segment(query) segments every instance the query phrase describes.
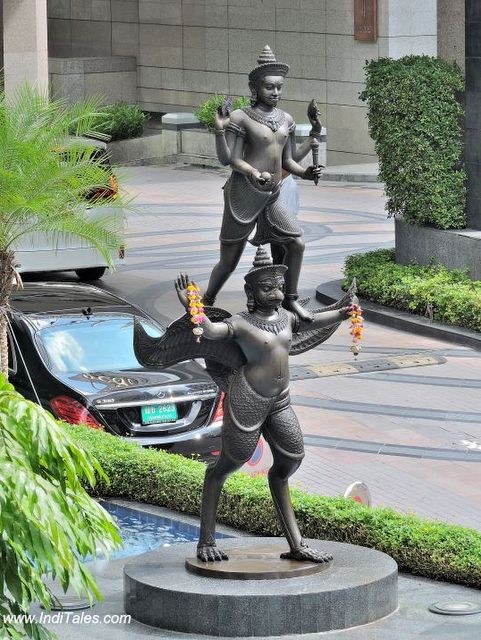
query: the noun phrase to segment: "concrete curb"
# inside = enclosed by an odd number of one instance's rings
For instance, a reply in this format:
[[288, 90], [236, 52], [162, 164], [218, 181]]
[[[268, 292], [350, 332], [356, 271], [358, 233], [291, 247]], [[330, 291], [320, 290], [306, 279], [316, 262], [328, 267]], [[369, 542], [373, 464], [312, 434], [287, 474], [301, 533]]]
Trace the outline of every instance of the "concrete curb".
[[[364, 315], [367, 320], [395, 329], [405, 331], [432, 338], [444, 340], [472, 348], [481, 351], [481, 334], [476, 332], [455, 326], [451, 326], [432, 321], [425, 318], [390, 308], [384, 307], [375, 303], [366, 301], [361, 298], [360, 300]], [[316, 299], [325, 304], [330, 304], [338, 300], [343, 294], [341, 287], [342, 280], [335, 280], [319, 285], [316, 290]]]

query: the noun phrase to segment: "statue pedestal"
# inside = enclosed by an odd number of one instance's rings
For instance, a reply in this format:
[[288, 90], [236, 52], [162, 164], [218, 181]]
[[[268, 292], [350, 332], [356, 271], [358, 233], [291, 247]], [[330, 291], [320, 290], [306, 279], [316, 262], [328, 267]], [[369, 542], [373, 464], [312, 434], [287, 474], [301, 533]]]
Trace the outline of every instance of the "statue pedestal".
[[[140, 622], [156, 627], [190, 634], [233, 637], [295, 635], [347, 628], [372, 622], [394, 612], [397, 607], [397, 565], [389, 556], [368, 548], [327, 541], [308, 540], [309, 546], [332, 553], [335, 559], [326, 566], [280, 560], [278, 555], [288, 549], [284, 538], [239, 538], [221, 541], [223, 550], [232, 557], [233, 562], [212, 563], [212, 569], [204, 568], [222, 575], [222, 579], [191, 573], [200, 564], [195, 559], [195, 544], [189, 543], [160, 549], [137, 557], [124, 567], [124, 600], [126, 612]], [[288, 575], [291, 569], [297, 577], [277, 577], [274, 573]], [[254, 579], [245, 577], [250, 571], [259, 576]], [[307, 571], [308, 575], [300, 575], [296, 572]], [[229, 571], [233, 574], [243, 574], [227, 577]], [[266, 579], [265, 571], [271, 575]]]

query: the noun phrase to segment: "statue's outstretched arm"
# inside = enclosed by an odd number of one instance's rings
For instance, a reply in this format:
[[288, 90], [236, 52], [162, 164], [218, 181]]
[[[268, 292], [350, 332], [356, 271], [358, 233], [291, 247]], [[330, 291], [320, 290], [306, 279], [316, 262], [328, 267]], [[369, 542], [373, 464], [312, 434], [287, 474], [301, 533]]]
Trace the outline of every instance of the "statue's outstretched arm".
[[359, 302], [356, 296], [356, 284], [354, 279], [349, 289], [341, 298], [331, 305], [323, 309], [316, 309], [313, 313], [313, 320], [310, 322], [301, 321], [298, 317], [293, 315], [294, 320], [293, 329], [293, 339], [290, 351], [290, 355], [297, 355], [316, 347], [321, 344], [331, 336], [339, 327], [343, 320], [347, 318], [350, 305], [355, 304]]
[[314, 311], [312, 321], [308, 322], [300, 320], [297, 333], [301, 333], [307, 331], [311, 331], [315, 329], [326, 327], [334, 324], [339, 323], [348, 318], [349, 306], [348, 306], [333, 310], [322, 310]]

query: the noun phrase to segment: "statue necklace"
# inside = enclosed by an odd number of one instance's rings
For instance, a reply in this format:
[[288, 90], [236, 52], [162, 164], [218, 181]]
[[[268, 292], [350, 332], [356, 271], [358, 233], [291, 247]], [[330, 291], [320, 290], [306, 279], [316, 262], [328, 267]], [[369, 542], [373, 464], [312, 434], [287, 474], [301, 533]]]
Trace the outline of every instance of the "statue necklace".
[[270, 112], [265, 114], [257, 112], [253, 108], [249, 107], [243, 107], [242, 110], [245, 114], [253, 120], [262, 124], [270, 128], [274, 133], [281, 127], [285, 120], [285, 112], [279, 109], [275, 108]]
[[277, 335], [287, 327], [289, 321], [287, 313], [280, 307], [278, 311], [279, 315], [279, 318], [275, 320], [269, 320], [263, 319], [250, 312], [241, 312], [239, 315], [245, 319], [250, 324], [258, 328], [272, 333]]

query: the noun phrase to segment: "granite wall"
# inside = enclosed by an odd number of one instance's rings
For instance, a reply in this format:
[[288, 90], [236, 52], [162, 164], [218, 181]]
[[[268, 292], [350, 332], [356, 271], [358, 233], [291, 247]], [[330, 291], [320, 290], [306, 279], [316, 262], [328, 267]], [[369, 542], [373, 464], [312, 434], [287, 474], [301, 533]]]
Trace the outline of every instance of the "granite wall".
[[468, 188], [467, 209], [468, 227], [480, 230], [481, 226], [481, 2], [477, 0], [466, 0], [466, 124], [465, 149], [466, 167], [468, 178]]
[[410, 53], [437, 54], [436, 0], [378, 0], [379, 39], [375, 43], [360, 42], [353, 39], [353, 0], [49, 0], [50, 55], [57, 57], [86, 56], [137, 56], [138, 100], [144, 109], [160, 112], [192, 110], [213, 93], [248, 94], [247, 75], [263, 46], [269, 43], [278, 57], [291, 65], [282, 105], [300, 122], [306, 122], [306, 103], [314, 96], [318, 101], [328, 133], [328, 163], [332, 165], [375, 161], [374, 147], [367, 130], [366, 108], [357, 98], [364, 85], [364, 60], [384, 56], [398, 57]]

